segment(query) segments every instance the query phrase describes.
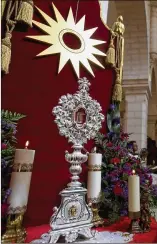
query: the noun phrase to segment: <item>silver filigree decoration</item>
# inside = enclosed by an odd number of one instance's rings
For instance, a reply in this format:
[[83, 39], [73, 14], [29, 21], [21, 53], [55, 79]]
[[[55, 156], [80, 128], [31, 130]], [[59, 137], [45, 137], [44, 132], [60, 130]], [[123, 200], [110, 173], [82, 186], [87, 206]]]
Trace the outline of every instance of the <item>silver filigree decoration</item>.
[[[99, 103], [95, 100], [91, 98], [88, 92], [89, 90], [90, 83], [85, 77], [83, 78], [78, 80], [79, 87], [79, 91], [78, 91], [73, 95], [69, 94], [62, 96], [59, 100], [59, 106], [54, 107], [53, 112], [53, 113], [56, 117], [54, 122], [58, 125], [60, 135], [64, 136], [68, 138], [68, 142], [72, 142], [75, 145], [81, 144], [82, 145], [87, 142], [88, 139], [91, 139], [95, 137], [97, 132], [101, 127], [104, 120], [104, 115], [100, 112], [102, 109]], [[77, 120], [77, 112], [80, 116], [84, 111], [85, 120], [81, 121]]]
[[[86, 204], [85, 197], [87, 190], [84, 188], [79, 180], [79, 175], [82, 171], [82, 163], [86, 162], [88, 158], [88, 152], [83, 148], [83, 144], [87, 142], [88, 139], [94, 138], [96, 134], [101, 127], [101, 125], [104, 119], [104, 115], [100, 111], [102, 110], [100, 105], [97, 101], [92, 99], [88, 93], [89, 89], [90, 83], [86, 78], [85, 78], [78, 80], [79, 90], [74, 95], [68, 94], [66, 96], [62, 96], [59, 100], [59, 105], [53, 109], [53, 114], [56, 116], [55, 121], [59, 129], [60, 135], [65, 136], [69, 142], [73, 143], [72, 147], [73, 151], [69, 153], [67, 150], [65, 153], [65, 157], [66, 161], [70, 163], [71, 182], [66, 186], [69, 186], [60, 193], [62, 199], [61, 204], [59, 208], [55, 207], [54, 212], [50, 220], [50, 224], [51, 230], [46, 234], [41, 236], [41, 238], [38, 243], [56, 243], [61, 235], [64, 237], [66, 242], [74, 242], [79, 235], [85, 238], [89, 239], [94, 237], [95, 233], [90, 229], [93, 225], [92, 221], [93, 215], [91, 207], [92, 203]], [[36, 241], [31, 242], [33, 243], [37, 243]]]

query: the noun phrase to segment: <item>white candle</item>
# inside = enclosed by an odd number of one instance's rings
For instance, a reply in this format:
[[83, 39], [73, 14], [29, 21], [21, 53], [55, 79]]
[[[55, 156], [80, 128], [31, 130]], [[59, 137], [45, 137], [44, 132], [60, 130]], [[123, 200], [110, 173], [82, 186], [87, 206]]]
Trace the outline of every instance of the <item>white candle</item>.
[[28, 200], [30, 185], [32, 173], [33, 163], [34, 162], [35, 150], [33, 150], [27, 149], [29, 143], [27, 141], [25, 148], [26, 149], [16, 149], [14, 162], [13, 167], [13, 171], [11, 177], [10, 186], [11, 190], [11, 194], [8, 199], [9, 207], [8, 213], [11, 214], [23, 212], [26, 210]]
[[128, 179], [128, 208], [129, 212], [139, 212], [140, 210], [140, 179], [138, 175], [135, 175], [135, 171], [133, 169], [133, 175], [129, 176]]
[[101, 172], [102, 158], [102, 154], [96, 153], [91, 153], [89, 154], [88, 163], [88, 175], [87, 190], [87, 194], [88, 202], [97, 202], [100, 196], [101, 190]]

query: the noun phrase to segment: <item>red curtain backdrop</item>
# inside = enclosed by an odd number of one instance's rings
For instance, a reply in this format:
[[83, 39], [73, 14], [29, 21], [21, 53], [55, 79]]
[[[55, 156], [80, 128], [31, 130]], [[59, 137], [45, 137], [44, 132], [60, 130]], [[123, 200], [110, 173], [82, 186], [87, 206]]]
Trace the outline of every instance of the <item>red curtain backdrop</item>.
[[[10, 67], [10, 73], [2, 78], [2, 108], [25, 114], [27, 117], [21, 120], [17, 135], [18, 143], [17, 148], [24, 148], [25, 143], [28, 139], [30, 142], [30, 148], [36, 150], [31, 184], [27, 212], [25, 216], [25, 225], [30, 226], [44, 224], [48, 223], [54, 206], [58, 205], [60, 202], [59, 192], [64, 188], [69, 181], [69, 174], [68, 172], [69, 166], [64, 157], [65, 150], [71, 150], [66, 139], [59, 135], [57, 126], [54, 122], [54, 118], [52, 114], [53, 107], [57, 105], [60, 96], [75, 93], [78, 87], [77, 82], [77, 78], [69, 61], [63, 69], [60, 74], [57, 74], [59, 59], [59, 54], [49, 56], [40, 58], [34, 57], [49, 46], [47, 45], [26, 40], [25, 35], [39, 35], [44, 34], [38, 29], [34, 27], [27, 32], [14, 31], [12, 42], [12, 61]], [[110, 101], [112, 89], [113, 77], [112, 70], [102, 69], [91, 64], [95, 74], [95, 78], [91, 77], [89, 73], [81, 66], [81, 77], [86, 76], [92, 83], [90, 91], [91, 96], [101, 104], [104, 114], [106, 114]], [[86, 14], [85, 29], [99, 27], [92, 37], [101, 40], [107, 41], [107, 43], [96, 47], [103, 51], [107, 50], [109, 38], [109, 32], [101, 21], [100, 16], [100, 7], [98, 1], [80, 0], [77, 17], [77, 21]], [[76, 12], [77, 4], [77, 0], [55, 0], [54, 3], [66, 20], [68, 12], [71, 5], [74, 15]], [[34, 0], [36, 5], [50, 16], [55, 19], [55, 15], [51, 6], [52, 0]], [[42, 18], [35, 10], [34, 19], [44, 23]], [[86, 181], [86, 168], [85, 165], [81, 178], [82, 181]], [[92, 143], [88, 143], [85, 147], [89, 150]], [[104, 58], [99, 59], [104, 65]], [[74, 41], [70, 42], [75, 45]], [[105, 123], [102, 125], [105, 127]]]

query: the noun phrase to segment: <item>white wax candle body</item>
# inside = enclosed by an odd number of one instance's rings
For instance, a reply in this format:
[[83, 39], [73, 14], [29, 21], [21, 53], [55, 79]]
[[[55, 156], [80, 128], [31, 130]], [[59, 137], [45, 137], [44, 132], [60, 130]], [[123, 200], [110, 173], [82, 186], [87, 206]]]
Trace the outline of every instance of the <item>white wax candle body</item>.
[[100, 195], [101, 189], [101, 170], [102, 158], [102, 154], [95, 153], [91, 153], [90, 155], [89, 153], [88, 164], [89, 169], [88, 172], [87, 190], [87, 198], [90, 200], [98, 199]]
[[25, 149], [16, 149], [15, 155], [14, 164], [19, 164], [17, 163], [22, 164], [33, 164], [34, 160], [35, 152], [35, 150]]
[[99, 198], [101, 190], [101, 171], [89, 171], [88, 174], [87, 192], [87, 197], [88, 199], [92, 199], [96, 198], [95, 199]]
[[129, 212], [139, 212], [140, 210], [140, 180], [139, 176], [135, 175], [132, 175], [128, 177], [128, 208]]
[[102, 154], [96, 153], [90, 153], [88, 159], [88, 165], [90, 166], [97, 165], [101, 165], [102, 163]]
[[[29, 193], [31, 179], [32, 173], [32, 166], [34, 161], [35, 151], [36, 150], [22, 149], [16, 149], [14, 161], [13, 170], [10, 183], [11, 193], [8, 199], [9, 207], [9, 209], [13, 209], [13, 210], [19, 207], [21, 208], [27, 205]], [[16, 213], [16, 211], [12, 211], [15, 213]], [[11, 210], [8, 212], [11, 213]], [[26, 172], [21, 172], [24, 171]]]
[[11, 178], [10, 187], [12, 191], [11, 194], [8, 199], [8, 203], [10, 204], [9, 208], [14, 208], [20, 207], [27, 206], [29, 192], [31, 179], [32, 173], [33, 172], [12, 172]]

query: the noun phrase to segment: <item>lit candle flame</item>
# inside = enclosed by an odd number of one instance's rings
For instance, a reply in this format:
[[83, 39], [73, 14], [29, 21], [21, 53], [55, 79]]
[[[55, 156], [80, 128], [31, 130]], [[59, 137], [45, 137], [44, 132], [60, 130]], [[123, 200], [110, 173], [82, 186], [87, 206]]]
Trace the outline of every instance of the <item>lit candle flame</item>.
[[136, 171], [135, 173], [135, 170], [132, 170], [132, 174], [135, 175]]
[[27, 149], [29, 144], [29, 142], [28, 140], [25, 144], [25, 149]]

